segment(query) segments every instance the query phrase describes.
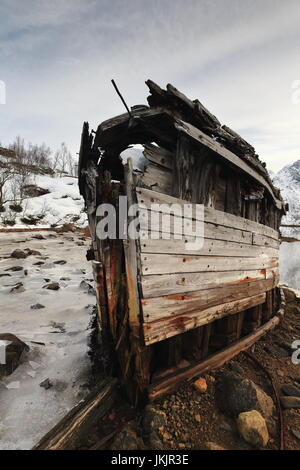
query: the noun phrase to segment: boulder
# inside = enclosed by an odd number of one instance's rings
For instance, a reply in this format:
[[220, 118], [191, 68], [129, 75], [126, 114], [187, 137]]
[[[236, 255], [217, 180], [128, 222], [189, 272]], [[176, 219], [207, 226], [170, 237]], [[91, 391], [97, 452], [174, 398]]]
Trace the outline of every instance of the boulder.
[[264, 447], [268, 444], [269, 438], [268, 428], [267, 427], [266, 422], [262, 415], [256, 410], [250, 410], [252, 411], [244, 412], [240, 413], [237, 419], [237, 426], [240, 434], [244, 440], [254, 446], [259, 448]]
[[218, 376], [216, 391], [216, 401], [221, 411], [232, 417], [237, 417], [240, 413], [253, 410], [259, 411], [266, 419], [273, 415], [275, 410], [272, 398], [265, 393], [261, 388], [252, 381], [232, 372], [224, 372]]
[[25, 259], [28, 255], [28, 254], [24, 252], [24, 251], [20, 249], [18, 249], [14, 250], [11, 254], [10, 257], [17, 259]]
[[3, 364], [0, 363], [0, 377], [10, 375], [18, 366], [20, 362], [22, 356], [25, 351], [29, 351], [29, 347], [22, 341], [14, 335], [10, 333], [2, 333], [0, 336], [0, 340], [2, 347], [5, 347], [5, 363]]
[[116, 435], [111, 444], [110, 450], [141, 450], [145, 448], [142, 439], [137, 436], [135, 423], [128, 423], [125, 428]]

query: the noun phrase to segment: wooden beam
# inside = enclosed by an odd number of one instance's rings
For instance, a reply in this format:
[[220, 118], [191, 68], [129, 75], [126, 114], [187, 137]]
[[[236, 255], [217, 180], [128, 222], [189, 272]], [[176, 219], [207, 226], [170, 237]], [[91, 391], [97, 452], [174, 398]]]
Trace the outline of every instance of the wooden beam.
[[276, 316], [270, 320], [257, 330], [242, 339], [237, 341], [221, 351], [212, 355], [205, 360], [191, 367], [182, 371], [182, 370], [164, 379], [157, 383], [152, 384], [148, 389], [148, 393], [150, 400], [154, 400], [165, 394], [170, 393], [176, 389], [180, 384], [187, 380], [191, 380], [197, 376], [204, 374], [210, 370], [218, 368], [231, 359], [240, 352], [247, 349], [268, 331], [278, 325], [280, 319]]

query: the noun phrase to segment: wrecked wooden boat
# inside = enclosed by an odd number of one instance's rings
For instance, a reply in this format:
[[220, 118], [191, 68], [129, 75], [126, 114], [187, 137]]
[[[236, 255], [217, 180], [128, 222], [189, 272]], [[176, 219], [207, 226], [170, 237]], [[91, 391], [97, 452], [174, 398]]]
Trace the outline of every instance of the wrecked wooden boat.
[[[279, 225], [287, 208], [252, 146], [231, 129], [224, 125], [197, 100], [192, 101], [170, 84], [165, 91], [149, 79], [146, 83], [149, 88], [148, 106], [133, 106], [128, 112], [101, 123], [96, 132], [90, 132], [88, 123], [84, 122], [79, 160], [79, 188], [86, 202], [92, 241], [88, 256], [93, 263], [97, 295], [99, 329], [106, 356], [107, 373], [117, 375], [121, 378], [133, 403], [138, 404], [143, 397], [154, 399], [173, 390], [181, 383], [219, 366], [253, 343], [277, 324], [284, 310], [284, 300], [278, 287]], [[98, 237], [97, 228], [106, 215], [97, 209], [103, 204], [112, 205], [116, 212], [117, 236]], [[124, 165], [120, 156], [124, 150], [135, 144], [142, 144], [146, 165], [143, 172], [134, 170], [131, 159]], [[122, 196], [128, 206], [136, 205], [138, 237], [128, 237], [128, 229], [133, 220], [132, 214], [120, 219]], [[183, 236], [179, 229], [183, 223], [186, 227]], [[187, 207], [191, 212], [187, 215], [181, 211]], [[196, 222], [199, 231], [192, 229]]]

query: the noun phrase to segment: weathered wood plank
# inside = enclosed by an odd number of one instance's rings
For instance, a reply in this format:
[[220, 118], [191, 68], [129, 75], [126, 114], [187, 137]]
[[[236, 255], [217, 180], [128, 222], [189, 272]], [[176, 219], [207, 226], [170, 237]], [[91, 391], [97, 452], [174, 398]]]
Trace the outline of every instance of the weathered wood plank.
[[[142, 231], [150, 232], [165, 233], [164, 238], [173, 238], [172, 234], [183, 236], [192, 236], [203, 237], [213, 239], [232, 241], [240, 243], [252, 244], [252, 233], [249, 232], [204, 222], [200, 221], [196, 222], [190, 219], [183, 220], [183, 218], [178, 216], [162, 214], [144, 209], [139, 209], [140, 214], [139, 219], [141, 232], [140, 237], [142, 240], [144, 232]], [[163, 238], [158, 235], [151, 235], [152, 238]]]
[[252, 281], [273, 278], [278, 282], [279, 276], [278, 268], [253, 270], [216, 272], [191, 273], [181, 274], [150, 275], [142, 277], [142, 284], [143, 298], [158, 297], [158, 296], [185, 293], [203, 289], [233, 285], [237, 288], [243, 283]]
[[[142, 234], [141, 247], [141, 253], [157, 253], [174, 254], [208, 256], [222, 256], [226, 255], [228, 257], [258, 257], [262, 256], [273, 257], [278, 257], [279, 253], [277, 249], [268, 246], [262, 247], [257, 245], [241, 244], [237, 242], [219, 240], [205, 239], [190, 236], [185, 237], [181, 240], [172, 239], [168, 240], [160, 238], [160, 239], [150, 239], [151, 234], [147, 235], [144, 231]], [[191, 247], [194, 243], [195, 249], [187, 249], [187, 242]]]
[[145, 149], [143, 153], [146, 158], [151, 162], [157, 164], [170, 170], [173, 170], [173, 160], [174, 158], [173, 153], [161, 147], [156, 146], [151, 144], [145, 144], [144, 147]]
[[274, 268], [278, 266], [278, 258], [269, 258], [265, 257], [251, 258], [231, 258], [229, 263], [227, 256], [221, 257], [208, 256], [180, 255], [158, 254], [149, 253], [141, 255], [142, 269], [142, 275], [161, 274], [190, 273], [207, 272], [216, 271], [214, 272], [225, 271], [239, 271], [248, 269], [251, 270]]
[[152, 344], [170, 337], [183, 333], [187, 331], [212, 322], [226, 316], [234, 314], [256, 305], [262, 304], [266, 298], [266, 293], [261, 294], [216, 306], [185, 314], [168, 317], [161, 320], [143, 324], [145, 343], [147, 345]]
[[248, 282], [241, 284], [238, 288], [234, 285], [186, 293], [187, 294], [176, 294], [160, 297], [146, 299], [142, 300], [143, 318], [145, 323], [156, 321], [166, 317], [183, 314], [187, 314], [191, 312], [238, 300], [263, 293], [275, 287], [277, 279], [273, 279], [267, 279], [259, 281]]
[[[137, 257], [136, 240], [129, 237], [124, 242], [125, 263], [128, 295], [129, 320], [132, 337], [139, 339], [140, 312], [139, 295], [137, 281]], [[128, 207], [135, 203], [134, 198], [134, 193], [135, 189], [133, 179], [133, 170], [131, 157], [129, 158], [125, 167], [125, 173], [126, 193], [128, 201]], [[129, 217], [128, 223], [131, 223], [131, 217]]]
[[247, 349], [269, 330], [275, 327], [280, 322], [279, 317], [274, 317], [253, 333], [240, 340], [237, 341], [219, 352], [212, 355], [205, 360], [191, 367], [187, 368], [165, 378], [159, 382], [151, 385], [148, 390], [149, 399], [154, 400], [163, 395], [171, 392], [177, 388], [179, 384], [187, 380], [191, 380], [196, 376], [204, 374], [210, 370], [220, 367], [236, 355], [241, 351]]
[[149, 163], [146, 167], [143, 175], [138, 176], [138, 182], [156, 189], [154, 190], [166, 194], [171, 192], [172, 184], [172, 175], [171, 171], [165, 168], [159, 167]]
[[175, 123], [175, 127], [181, 132], [183, 132], [188, 135], [193, 139], [203, 145], [209, 148], [218, 155], [224, 159], [230, 164], [235, 166], [262, 185], [267, 189], [274, 201], [276, 206], [279, 210], [283, 210], [283, 204], [275, 195], [272, 188], [265, 178], [252, 168], [244, 161], [225, 147], [220, 143], [214, 140], [209, 136], [205, 134], [193, 125], [178, 119]]
[[[267, 226], [232, 214], [206, 207], [204, 209], [204, 221], [210, 223], [241, 230], [251, 232], [278, 240], [279, 234], [277, 231]], [[187, 201], [164, 194], [158, 193], [154, 188], [154, 191], [144, 188], [137, 188], [137, 199], [141, 208], [156, 210], [153, 204], [176, 204], [177, 206], [173, 206], [174, 214], [180, 216], [184, 215], [184, 208], [187, 204], [187, 208], [194, 206], [196, 206]], [[192, 215], [196, 220], [203, 220], [202, 214], [193, 210]], [[167, 209], [162, 206], [158, 210], [164, 213], [168, 213]], [[188, 213], [186, 213], [185, 217], [190, 218]]]

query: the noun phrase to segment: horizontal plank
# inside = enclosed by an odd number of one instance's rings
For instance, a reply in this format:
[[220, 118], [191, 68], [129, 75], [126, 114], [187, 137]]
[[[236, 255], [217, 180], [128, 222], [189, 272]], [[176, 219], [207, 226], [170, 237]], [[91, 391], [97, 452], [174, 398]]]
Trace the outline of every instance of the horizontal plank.
[[239, 286], [245, 282], [274, 278], [276, 278], [278, 283], [279, 273], [278, 268], [274, 268], [270, 269], [250, 270], [237, 271], [190, 273], [183, 274], [176, 274], [154, 275], [142, 276], [141, 283], [142, 293], [144, 299], [166, 295], [185, 293], [210, 288], [234, 285]]
[[179, 385], [187, 380], [191, 380], [197, 376], [202, 375], [209, 371], [220, 367], [236, 355], [243, 350], [247, 349], [268, 331], [278, 325], [280, 321], [279, 317], [275, 316], [270, 320], [254, 332], [233, 343], [229, 346], [218, 352], [210, 356], [206, 359], [192, 366], [190, 366], [184, 370], [178, 370], [173, 374], [166, 377], [158, 382], [151, 385], [148, 390], [148, 395], [150, 400], [154, 400], [163, 395], [171, 392], [176, 389]]
[[170, 254], [218, 256], [237, 257], [256, 257], [260, 256], [275, 257], [279, 257], [279, 250], [268, 246], [263, 247], [258, 245], [242, 244], [237, 242], [218, 240], [214, 240], [206, 238], [204, 240], [200, 238], [188, 236], [180, 240], [173, 239], [169, 240], [161, 239], [150, 239], [151, 233], [147, 234], [143, 232], [141, 242], [141, 253], [163, 253]]
[[271, 268], [278, 266], [278, 258], [256, 257], [258, 258], [230, 258], [230, 263], [227, 256], [220, 257], [208, 256], [183, 255], [156, 254], [149, 253], [141, 255], [142, 275], [161, 274], [188, 273], [193, 273], [213, 271], [229, 271], [252, 270]]
[[236, 167], [243, 172], [255, 180], [267, 189], [273, 199], [276, 206], [279, 210], [283, 210], [283, 202], [276, 197], [273, 189], [266, 179], [255, 170], [243, 160], [236, 155], [225, 147], [219, 142], [215, 141], [214, 139], [207, 135], [191, 124], [185, 122], [178, 119], [174, 126], [180, 131], [183, 132], [190, 137], [199, 143], [210, 149], [217, 154], [227, 162]]
[[[203, 237], [213, 239], [232, 241], [243, 243], [252, 244], [252, 233], [250, 232], [205, 222], [201, 221], [196, 222], [190, 219], [185, 220], [181, 217], [175, 216], [172, 214], [169, 215], [157, 213], [141, 208], [139, 211], [139, 219], [141, 231], [152, 232], [157, 232], [157, 235], [153, 234], [150, 238], [160, 238], [159, 233], [166, 233], [165, 238], [175, 238], [171, 235], [181, 235], [192, 236]], [[143, 238], [143, 234], [140, 234], [140, 238]]]
[[229, 315], [232, 315], [265, 302], [266, 294], [264, 293], [258, 295], [231, 302], [186, 314], [172, 316], [161, 320], [143, 324], [144, 338], [146, 345], [153, 344], [179, 334], [181, 334], [187, 331], [212, 322]]
[[168, 317], [176, 315], [185, 314], [195, 311], [234, 301], [260, 294], [272, 289], [276, 286], [278, 280], [274, 279], [266, 279], [259, 281], [248, 282], [241, 284], [238, 288], [234, 285], [180, 294], [175, 294], [142, 300], [143, 318], [145, 323], [156, 321]]
[[139, 185], [141, 183], [147, 186], [154, 187], [156, 191], [168, 194], [172, 192], [172, 173], [170, 170], [150, 164], [146, 166], [146, 167], [143, 175], [139, 175], [137, 180]]
[[[263, 235], [278, 240], [279, 236], [278, 232], [270, 227], [238, 216], [211, 208], [205, 206], [204, 211], [204, 221], [211, 223]], [[140, 206], [148, 209], [157, 210], [153, 205], [158, 204], [160, 205], [165, 204], [169, 205], [173, 204], [179, 207], [173, 206], [174, 211], [174, 215], [180, 216], [184, 215], [184, 207], [186, 206], [189, 212], [189, 207], [196, 206], [187, 201], [170, 196], [167, 194], [159, 194], [154, 187], [154, 191], [144, 188], [137, 188], [137, 199]], [[168, 213], [166, 208], [162, 207], [158, 209], [164, 213]], [[197, 219], [197, 212], [193, 211], [193, 217]], [[188, 211], [184, 216], [189, 219]]]
[[150, 144], [145, 144], [144, 147], [144, 151], [143, 153], [146, 158], [153, 163], [157, 164], [166, 168], [173, 170], [173, 158], [174, 158], [173, 154], [169, 151], [160, 147]]
[[253, 233], [253, 245], [258, 246], [265, 247], [269, 247], [277, 249], [279, 248], [279, 242], [271, 238], [263, 236], [263, 235]]

